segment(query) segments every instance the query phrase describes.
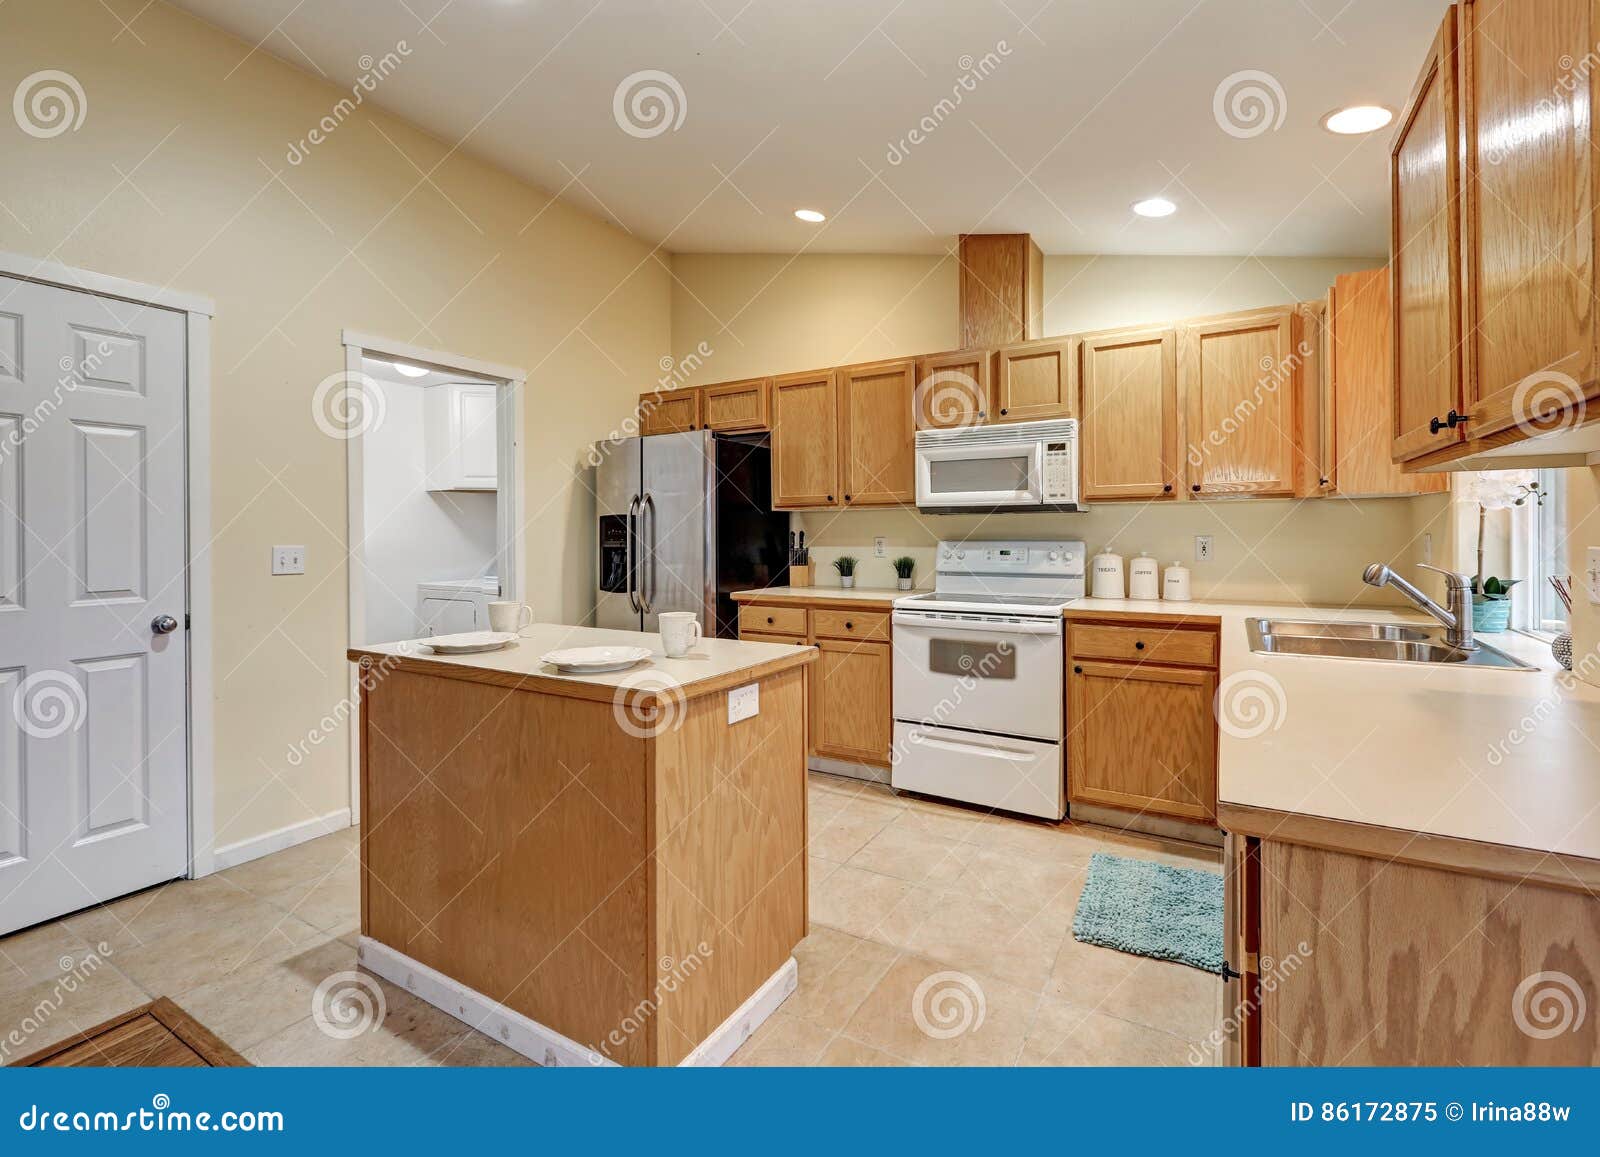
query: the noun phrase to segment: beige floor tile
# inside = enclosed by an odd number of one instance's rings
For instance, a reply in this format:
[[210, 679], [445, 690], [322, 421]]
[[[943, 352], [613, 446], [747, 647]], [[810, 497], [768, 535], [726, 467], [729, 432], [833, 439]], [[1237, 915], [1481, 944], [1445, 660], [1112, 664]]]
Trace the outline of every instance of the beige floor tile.
[[64, 920], [66, 927], [92, 945], [105, 944], [114, 952], [154, 942], [166, 936], [211, 927], [231, 919], [233, 914], [258, 902], [250, 893], [218, 875], [196, 880], [180, 880], [72, 914]]
[[112, 959], [116, 966], [134, 981], [155, 995], [172, 995], [221, 978], [252, 963], [281, 959], [321, 935], [316, 929], [266, 902], [249, 897], [247, 904], [234, 907], [224, 920], [210, 921], [196, 930], [172, 933], [145, 944], [118, 951]]
[[469, 1029], [458, 1038], [436, 1051], [431, 1058], [435, 1064], [446, 1067], [538, 1067], [536, 1062], [509, 1048], [485, 1034]]
[[947, 891], [1000, 904], [1026, 920], [1052, 909], [1057, 918], [1065, 911], [1069, 920], [1085, 881], [1087, 869], [1076, 864], [986, 847], [974, 847], [959, 876], [946, 886]]
[[1043, 859], [1056, 864], [1087, 866], [1094, 852], [1106, 850], [1100, 833], [1079, 825], [1059, 826], [1004, 816], [989, 816], [976, 840], [985, 846], [1010, 854]]
[[332, 868], [322, 876], [309, 879], [277, 891], [262, 894], [261, 898], [320, 930], [341, 935], [359, 926], [360, 912], [360, 880], [359, 865], [353, 860], [346, 860]]
[[1016, 1061], [1038, 997], [992, 977], [950, 970], [943, 962], [906, 955], [893, 965], [847, 1024], [844, 1034], [854, 1041], [921, 1065], [1011, 1065]]
[[816, 1064], [833, 1035], [833, 1031], [808, 1021], [789, 1016], [780, 1010], [771, 1015], [729, 1061], [732, 1066], [755, 1066], [768, 1067], [807, 1066]]
[[333, 1037], [309, 1016], [244, 1051], [246, 1059], [260, 1066], [425, 1066], [439, 1063], [436, 1059], [464, 1034], [464, 1024], [388, 982], [370, 978], [384, 993], [384, 1014], [381, 1020], [352, 1038]]
[[0, 1065], [8, 1064], [39, 1049], [45, 1048], [149, 1001], [150, 996], [113, 967], [102, 956], [57, 977], [26, 986], [0, 985]]
[[1054, 999], [1097, 1010], [1190, 1040], [1200, 1040], [1213, 1030], [1219, 1022], [1223, 987], [1220, 977], [1185, 965], [1151, 959], [1077, 941], [1069, 934], [1060, 947], [1046, 992]]
[[808, 868], [809, 884], [811, 891], [811, 902], [814, 903], [818, 887], [842, 865], [834, 861], [824, 860], [811, 855], [808, 859]]
[[1199, 1054], [1192, 1044], [1169, 1034], [1086, 1008], [1046, 998], [1040, 1004], [1022, 1049], [1021, 1064], [1052, 1066], [1180, 1066], [1194, 1063], [1190, 1058]]
[[842, 811], [809, 827], [808, 851], [813, 856], [838, 863], [846, 862], [866, 845], [890, 822], [886, 818], [859, 818], [846, 811]]
[[176, 1001], [240, 1053], [308, 1017], [312, 1011], [313, 995], [324, 978], [356, 968], [355, 948], [341, 940], [327, 937], [307, 942], [282, 959], [255, 963], [186, 991], [171, 993]]
[[974, 843], [978, 837], [987, 817], [981, 812], [935, 804], [918, 800], [905, 808], [892, 825], [896, 830], [961, 843]]
[[939, 887], [954, 883], [962, 874], [967, 862], [976, 850], [972, 845], [925, 833], [896, 823], [888, 826], [879, 832], [847, 861], [850, 866], [930, 886]]
[[799, 976], [797, 990], [784, 1001], [781, 1009], [786, 1015], [832, 1029], [841, 1029], [899, 954], [890, 947], [819, 925], [795, 948]]
[[1141, 958], [1115, 950], [1081, 942], [1074, 938], [1069, 931], [1059, 947], [1046, 988], [1049, 997], [1085, 1008], [1103, 1007], [1109, 993], [1120, 987], [1129, 985]]
[[1040, 993], [1046, 985], [1064, 929], [1056, 924], [1034, 925], [1025, 917], [994, 901], [965, 897], [958, 902], [947, 901], [937, 906], [906, 939], [906, 947], [920, 955], [943, 962], [948, 966], [963, 971], [985, 973], [1029, 992]]
[[913, 887], [909, 882], [842, 866], [813, 888], [810, 911], [812, 921], [861, 937], [871, 938]]
[[359, 862], [357, 829], [351, 828], [300, 844], [280, 852], [254, 860], [220, 873], [219, 877], [260, 896], [319, 879], [341, 864]]
[[909, 1063], [883, 1051], [840, 1035], [827, 1048], [816, 1064], [823, 1067], [903, 1067]]
[[96, 950], [87, 942], [60, 922], [40, 926], [0, 938], [0, 991], [30, 986], [41, 981], [54, 979], [76, 967], [81, 960]]

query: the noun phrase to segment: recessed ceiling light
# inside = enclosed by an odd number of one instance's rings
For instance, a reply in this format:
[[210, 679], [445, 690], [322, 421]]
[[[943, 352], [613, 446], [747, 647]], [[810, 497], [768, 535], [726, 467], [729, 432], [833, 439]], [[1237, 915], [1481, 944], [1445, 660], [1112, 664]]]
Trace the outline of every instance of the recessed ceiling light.
[[1322, 125], [1327, 131], [1343, 135], [1357, 135], [1372, 132], [1385, 126], [1393, 119], [1393, 112], [1386, 107], [1375, 105], [1356, 105], [1336, 110], [1323, 118]]
[[403, 376], [413, 378], [425, 377], [430, 371], [426, 368], [411, 365], [397, 361], [392, 363], [395, 370]]
[[1172, 201], [1161, 197], [1151, 197], [1134, 203], [1131, 208], [1137, 215], [1153, 218], [1165, 217], [1174, 213], [1177, 207]]
[[823, 222], [826, 218], [825, 214], [817, 210], [806, 208], [802, 208], [794, 210], [794, 216], [803, 221], [810, 223], [818, 223]]

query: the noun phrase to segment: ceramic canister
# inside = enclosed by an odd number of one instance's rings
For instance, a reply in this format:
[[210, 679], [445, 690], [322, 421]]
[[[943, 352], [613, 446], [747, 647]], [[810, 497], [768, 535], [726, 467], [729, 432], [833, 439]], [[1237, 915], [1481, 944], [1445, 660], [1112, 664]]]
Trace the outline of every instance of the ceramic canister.
[[1157, 562], [1145, 552], [1130, 561], [1128, 569], [1128, 598], [1138, 600], [1157, 600], [1160, 596], [1160, 581]]
[[1191, 597], [1191, 578], [1189, 569], [1175, 561], [1165, 570], [1163, 578], [1163, 597], [1170, 601], [1189, 601]]
[[1091, 567], [1092, 575], [1091, 595], [1096, 598], [1113, 599], [1122, 599], [1126, 597], [1124, 585], [1124, 566], [1122, 556], [1114, 553], [1109, 546], [1093, 558]]

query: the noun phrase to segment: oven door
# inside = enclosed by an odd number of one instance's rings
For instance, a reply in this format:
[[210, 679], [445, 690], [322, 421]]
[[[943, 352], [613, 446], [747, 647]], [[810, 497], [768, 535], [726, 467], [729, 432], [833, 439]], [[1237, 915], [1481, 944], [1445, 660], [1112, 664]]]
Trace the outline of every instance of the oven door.
[[989, 444], [965, 444], [958, 442], [920, 446], [916, 449], [916, 502], [920, 507], [978, 507], [1038, 505], [1043, 503], [1044, 444], [1035, 438]]
[[900, 722], [896, 724], [890, 780], [894, 788], [1058, 821], [1065, 813], [1062, 745], [1054, 742], [979, 734], [932, 726]]
[[1060, 618], [1018, 618], [999, 620], [980, 615], [923, 611], [895, 611], [894, 616], [893, 708], [895, 720], [1057, 741], [1062, 738], [1063, 680], [1062, 622]]

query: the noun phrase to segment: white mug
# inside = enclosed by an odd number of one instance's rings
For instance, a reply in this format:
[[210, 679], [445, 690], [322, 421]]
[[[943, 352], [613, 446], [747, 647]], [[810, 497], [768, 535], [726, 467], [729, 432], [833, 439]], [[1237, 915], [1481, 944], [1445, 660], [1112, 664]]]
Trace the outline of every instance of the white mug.
[[512, 601], [495, 601], [487, 604], [490, 630], [494, 632], [520, 634], [531, 623], [532, 613], [530, 606]]
[[678, 658], [688, 654], [695, 641], [702, 637], [702, 628], [694, 612], [664, 612], [659, 615], [659, 629], [666, 657]]

